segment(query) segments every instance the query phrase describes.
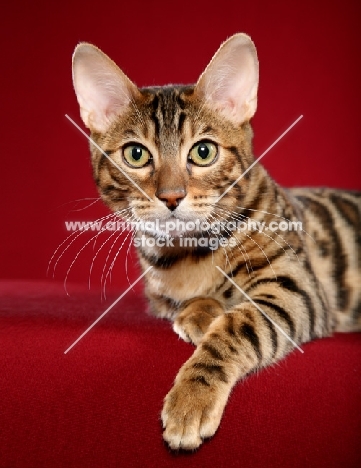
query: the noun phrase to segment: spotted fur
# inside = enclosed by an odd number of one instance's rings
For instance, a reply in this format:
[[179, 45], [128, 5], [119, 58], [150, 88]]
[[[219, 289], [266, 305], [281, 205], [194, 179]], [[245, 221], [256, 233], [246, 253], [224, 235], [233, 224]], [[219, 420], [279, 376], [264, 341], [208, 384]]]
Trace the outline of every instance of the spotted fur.
[[[112, 211], [126, 213], [126, 219], [146, 221], [179, 219], [185, 221], [199, 220], [218, 221], [253, 220], [268, 223], [281, 220], [302, 221], [304, 230], [281, 232], [241, 232], [224, 230], [216, 235], [234, 243], [214, 250], [204, 246], [182, 247], [179, 233], [175, 233], [173, 247], [139, 246], [137, 252], [142, 269], [153, 267], [145, 277], [145, 286], [151, 310], [156, 316], [170, 319], [176, 332], [185, 340], [196, 344], [195, 352], [179, 371], [173, 387], [166, 397], [162, 414], [164, 437], [172, 449], [194, 449], [217, 430], [227, 400], [234, 384], [256, 370], [273, 364], [295, 348], [275, 323], [298, 345], [336, 332], [361, 330], [361, 193], [328, 189], [284, 189], [277, 184], [260, 164], [255, 165], [242, 179], [217, 202], [218, 197], [253, 163], [251, 118], [255, 110], [258, 75], [258, 65], [254, 45], [246, 35], [238, 34], [226, 41], [195, 86], [169, 86], [139, 89], [99, 50], [88, 44], [79, 45], [74, 56], [74, 83], [84, 122], [90, 129], [92, 138], [103, 151], [91, 145], [94, 178], [102, 198]], [[190, 162], [188, 155], [198, 141], [215, 142], [218, 152], [216, 160], [208, 166], [200, 167]], [[129, 167], [124, 159], [124, 148], [131, 142], [146, 148], [151, 155], [150, 162], [141, 168]], [[163, 233], [146, 231], [136, 233], [137, 238], [159, 238]], [[214, 237], [213, 233], [199, 231], [191, 233], [196, 239]], [[250, 297], [252, 302], [219, 271], [217, 265]], [[150, 200], [115, 166], [114, 162], [149, 196]]]

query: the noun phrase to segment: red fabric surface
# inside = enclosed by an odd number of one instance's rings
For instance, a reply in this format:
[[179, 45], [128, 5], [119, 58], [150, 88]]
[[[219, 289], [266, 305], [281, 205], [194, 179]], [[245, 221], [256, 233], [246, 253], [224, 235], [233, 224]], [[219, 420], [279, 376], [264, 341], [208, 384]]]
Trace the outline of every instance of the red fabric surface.
[[178, 369], [191, 354], [194, 347], [181, 341], [172, 331], [169, 323], [149, 316], [144, 311], [144, 300], [137, 289], [124, 297], [67, 355], [63, 353], [106, 308], [116, 297], [113, 292], [105, 303], [101, 303], [99, 294], [70, 284], [71, 297], [64, 296], [63, 284], [56, 283], [3, 281], [1, 285], [1, 321], [0, 342], [1, 378], [0, 389], [1, 439], [0, 466], [8, 468], [47, 467], [131, 467], [206, 466], [229, 467], [357, 467], [361, 465], [361, 342], [359, 334], [341, 334], [303, 346], [304, 354], [296, 351], [281, 363], [238, 384], [232, 394], [219, 430], [211, 441], [205, 443], [196, 454], [172, 454], [162, 442], [159, 416], [163, 398], [169, 389]]
[[[359, 119], [361, 70], [360, 65], [359, 1], [316, 2], [309, 0], [296, 4], [283, 0], [272, 2], [225, 0], [212, 6], [209, 1], [153, 2], [74, 1], [57, 3], [41, 0], [34, 2], [8, 2], [2, 6], [1, 29], [2, 72], [0, 76], [2, 145], [0, 277], [10, 279], [2, 283], [0, 293], [0, 360], [0, 466], [5, 468], [50, 467], [236, 466], [251, 467], [352, 467], [361, 466], [360, 449], [361, 423], [360, 334], [340, 335], [303, 346], [306, 354], [294, 353], [279, 365], [255, 375], [235, 388], [216, 436], [195, 454], [171, 454], [162, 442], [159, 417], [162, 402], [180, 366], [192, 354], [192, 347], [177, 339], [167, 322], [148, 317], [139, 285], [65, 356], [64, 351], [105, 309], [115, 294], [102, 304], [99, 293], [86, 290], [94, 250], [92, 244], [80, 251], [90, 236], [81, 236], [67, 249], [57, 265], [55, 276], [59, 283], [44, 280], [48, 263], [55, 249], [67, 236], [63, 221], [76, 220], [91, 221], [108, 213], [99, 203], [85, 209], [92, 200], [74, 201], [98, 196], [91, 176], [87, 140], [65, 119], [66, 112], [80, 124], [79, 112], [71, 81], [71, 55], [78, 41], [89, 41], [104, 49], [139, 86], [180, 82], [194, 82], [222, 41], [238, 31], [249, 33], [256, 43], [260, 60], [259, 108], [253, 122], [257, 157], [301, 114], [305, 117], [262, 161], [277, 181], [287, 186], [318, 185], [361, 189], [361, 172]], [[131, 250], [125, 274], [126, 244], [111, 277], [117, 294], [138, 276]], [[96, 260], [91, 279], [98, 286], [110, 244]], [[76, 255], [77, 259], [69, 273], [70, 286], [71, 298], [66, 297], [61, 283]]]

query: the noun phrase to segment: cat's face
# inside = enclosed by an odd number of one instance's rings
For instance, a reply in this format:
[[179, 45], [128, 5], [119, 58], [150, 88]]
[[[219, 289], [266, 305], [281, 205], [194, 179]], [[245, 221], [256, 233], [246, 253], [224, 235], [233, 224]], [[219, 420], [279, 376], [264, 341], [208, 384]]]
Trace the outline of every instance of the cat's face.
[[[252, 161], [251, 142], [252, 133], [248, 121], [255, 112], [258, 80], [258, 65], [254, 45], [247, 36], [240, 34], [231, 38], [221, 47], [195, 86], [172, 86], [138, 89], [109, 58], [96, 48], [88, 44], [79, 45], [74, 54], [74, 84], [84, 122], [92, 132], [91, 137], [103, 152], [92, 145], [92, 160], [95, 179], [103, 199], [111, 209], [127, 220], [147, 222], [150, 231], [156, 234], [163, 234], [163, 224], [172, 220], [210, 222], [220, 221], [247, 189], [247, 180], [227, 193], [222, 199], [222, 208], [216, 207], [216, 201], [233, 181], [237, 179]], [[181, 233], [175, 230], [172, 235]]]

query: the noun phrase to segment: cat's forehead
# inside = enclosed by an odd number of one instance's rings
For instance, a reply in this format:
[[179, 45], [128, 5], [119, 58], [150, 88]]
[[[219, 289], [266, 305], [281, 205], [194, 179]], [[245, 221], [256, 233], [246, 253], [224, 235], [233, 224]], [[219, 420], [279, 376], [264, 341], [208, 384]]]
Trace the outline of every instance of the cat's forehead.
[[[194, 131], [192, 123], [197, 107], [197, 101], [194, 96], [194, 86], [174, 85], [168, 85], [166, 86], [140, 88], [142, 99], [136, 103], [139, 107], [145, 126], [152, 129], [151, 133], [157, 145], [168, 152], [179, 146], [185, 136]], [[133, 112], [136, 113], [137, 109], [133, 108]]]
[[183, 99], [187, 100], [187, 98], [193, 96], [194, 92], [194, 85], [172, 84], [160, 86], [146, 86], [139, 89], [143, 95], [151, 95], [155, 97], [161, 97], [164, 101], [170, 103], [176, 101], [180, 99], [179, 103], [182, 105]]
[[141, 93], [144, 98], [145, 107], [147, 107], [150, 112], [158, 118], [159, 122], [168, 125], [175, 125], [178, 117], [184, 113], [189, 114], [194, 108], [194, 86], [172, 85], [165, 85], [167, 86], [151, 87], [145, 87], [140, 89]]

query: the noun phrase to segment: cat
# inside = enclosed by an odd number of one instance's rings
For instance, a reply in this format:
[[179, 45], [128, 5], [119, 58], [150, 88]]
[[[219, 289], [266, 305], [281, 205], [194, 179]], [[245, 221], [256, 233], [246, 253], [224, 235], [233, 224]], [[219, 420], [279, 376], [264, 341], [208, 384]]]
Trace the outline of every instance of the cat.
[[[253, 164], [251, 119], [256, 111], [259, 68], [255, 45], [249, 36], [240, 32], [223, 43], [195, 85], [173, 85], [138, 88], [102, 51], [88, 43], [78, 44], [73, 55], [73, 82], [83, 122], [92, 133], [91, 156], [94, 178], [102, 199], [111, 210], [127, 219], [145, 223], [135, 234], [136, 249], [142, 270], [152, 267], [145, 277], [145, 290], [153, 314], [172, 320], [174, 330], [182, 338], [197, 345], [193, 355], [181, 368], [170, 391], [165, 398], [161, 417], [164, 429], [163, 437], [172, 449], [195, 450], [205, 438], [215, 435], [233, 385], [249, 374], [278, 361], [304, 342], [331, 335], [333, 331], [360, 331], [361, 324], [361, 193], [329, 189], [286, 189], [279, 186], [260, 164]], [[283, 231], [230, 229], [231, 223], [250, 220], [270, 225], [273, 221], [302, 222], [302, 229]], [[190, 233], [175, 223], [191, 223]], [[185, 235], [196, 241], [185, 245]], [[209, 243], [213, 238], [219, 241], [218, 247]], [[210, 228], [211, 222], [218, 223], [218, 229]], [[165, 228], [167, 222], [173, 226]]]

